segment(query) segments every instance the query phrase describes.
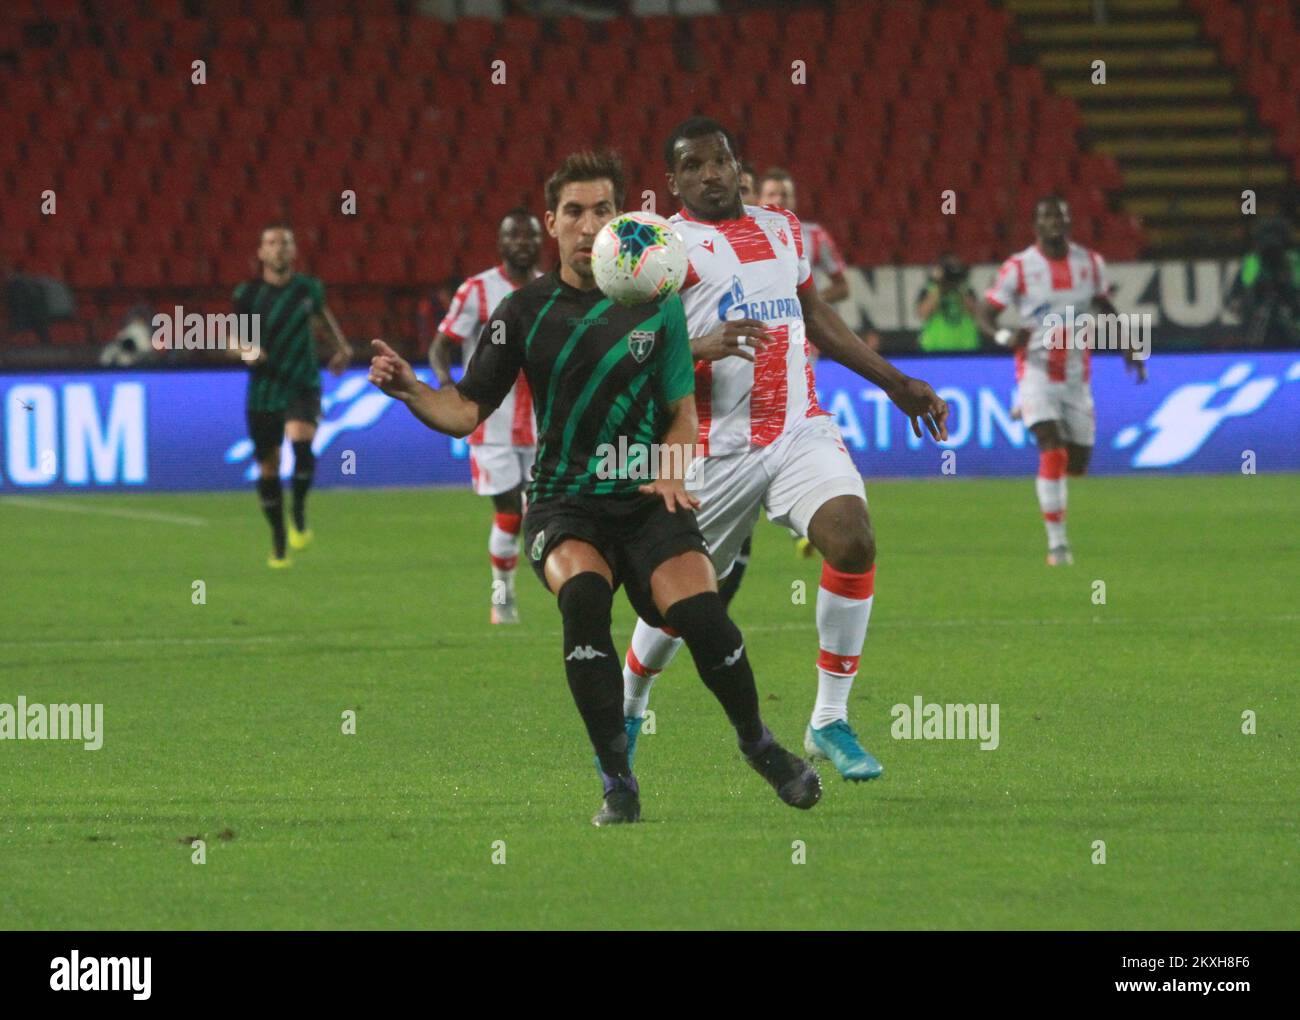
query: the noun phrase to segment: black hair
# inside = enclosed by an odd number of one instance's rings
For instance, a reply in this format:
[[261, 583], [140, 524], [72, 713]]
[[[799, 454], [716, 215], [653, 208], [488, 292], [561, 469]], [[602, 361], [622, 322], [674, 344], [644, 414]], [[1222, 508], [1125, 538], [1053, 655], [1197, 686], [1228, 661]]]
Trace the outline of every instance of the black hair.
[[666, 168], [671, 172], [675, 169], [676, 144], [682, 140], [699, 138], [714, 134], [723, 135], [733, 156], [739, 151], [734, 136], [719, 122], [711, 118], [702, 116], [693, 116], [679, 123], [665, 141], [664, 154]]
[[504, 225], [508, 220], [520, 219], [536, 221], [540, 224], [540, 218], [530, 210], [523, 206], [517, 206], [506, 211], [499, 221], [499, 227]]

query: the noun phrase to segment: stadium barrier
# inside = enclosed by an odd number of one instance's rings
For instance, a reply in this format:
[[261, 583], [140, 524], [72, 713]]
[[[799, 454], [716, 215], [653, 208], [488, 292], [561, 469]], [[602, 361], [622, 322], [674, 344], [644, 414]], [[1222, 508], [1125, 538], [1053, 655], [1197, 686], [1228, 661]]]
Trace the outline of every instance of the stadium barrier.
[[[237, 369], [0, 374], [0, 492], [224, 490], [248, 487], [255, 471], [244, 419], [245, 376]], [[1149, 361], [1150, 382], [1136, 386], [1116, 354], [1092, 358], [1098, 432], [1092, 470], [1098, 474], [1271, 472], [1300, 470], [1300, 352], [1157, 354]], [[1032, 439], [1013, 413], [1016, 389], [1009, 357], [896, 358], [901, 370], [929, 380], [952, 406], [950, 458], [930, 440], [913, 437], [905, 419], [880, 391], [837, 364], [822, 362], [817, 370], [819, 400], [839, 420], [848, 447], [866, 478], [1022, 475], [1033, 470]], [[469, 484], [467, 446], [424, 429], [400, 406], [369, 384], [363, 369], [336, 377], [323, 373], [323, 416], [315, 442], [318, 485], [365, 487]], [[286, 443], [283, 470], [287, 476], [293, 462]]]

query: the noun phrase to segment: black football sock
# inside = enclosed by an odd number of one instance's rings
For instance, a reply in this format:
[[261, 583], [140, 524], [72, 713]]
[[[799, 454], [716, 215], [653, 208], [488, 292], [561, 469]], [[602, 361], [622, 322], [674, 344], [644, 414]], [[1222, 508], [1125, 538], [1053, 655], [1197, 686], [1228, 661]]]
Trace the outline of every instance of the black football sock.
[[719, 582], [719, 595], [723, 603], [724, 608], [728, 608], [739, 588], [749, 561], [752, 540], [752, 536], [745, 539], [743, 544], [731, 570], [726, 577]]
[[257, 489], [263, 510], [271, 526], [273, 537], [273, 545], [276, 558], [285, 558], [286, 532], [284, 523], [282, 486], [279, 477], [266, 478], [260, 476], [257, 482]]
[[306, 531], [305, 508], [305, 499], [313, 480], [316, 460], [311, 447], [311, 440], [293, 441], [294, 461], [294, 469], [292, 477], [292, 512], [295, 528], [300, 531]]
[[569, 686], [603, 770], [609, 776], [626, 776], [630, 774], [627, 758], [627, 739], [622, 708], [623, 688], [621, 664], [610, 633], [613, 592], [608, 582], [597, 572], [583, 572], [569, 579], [559, 591], [558, 601], [563, 620], [565, 667]]
[[721, 704], [736, 731], [742, 746], [754, 746], [764, 735], [754, 677], [744, 649], [743, 636], [727, 614], [718, 592], [704, 592], [676, 602], [664, 615], [667, 624], [681, 635], [690, 650], [701, 678]]

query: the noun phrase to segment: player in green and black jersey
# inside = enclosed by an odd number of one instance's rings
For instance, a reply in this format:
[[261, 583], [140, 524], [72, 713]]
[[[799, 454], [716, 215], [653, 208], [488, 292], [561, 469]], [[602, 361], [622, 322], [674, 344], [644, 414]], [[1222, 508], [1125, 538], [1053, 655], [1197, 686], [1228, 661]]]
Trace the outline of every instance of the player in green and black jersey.
[[559, 242], [560, 268], [518, 289], [497, 308], [459, 385], [435, 390], [418, 381], [409, 365], [378, 339], [369, 378], [385, 392], [404, 402], [422, 423], [453, 436], [466, 436], [495, 409], [523, 370], [534, 397], [540, 442], [524, 525], [525, 550], [543, 583], [556, 594], [563, 621], [565, 667], [569, 686], [596, 752], [606, 795], [595, 825], [637, 821], [641, 812], [622, 709], [622, 677], [610, 630], [613, 592], [622, 584], [638, 614], [682, 635], [704, 680], [735, 726], [744, 755], [789, 805], [809, 809], [822, 793], [815, 769], [777, 744], [761, 721], [755, 684], [740, 632], [726, 614], [693, 510], [699, 504], [684, 488], [689, 451], [697, 439], [693, 368], [684, 313], [677, 295], [635, 307], [616, 306], [596, 288], [591, 266], [593, 239], [621, 206], [625, 187], [617, 157], [582, 152], [569, 157], [547, 184], [546, 230]]
[[[305, 519], [305, 498], [313, 478], [315, 463], [312, 445], [320, 415], [321, 390], [314, 329], [324, 325], [335, 349], [328, 366], [336, 375], [344, 371], [352, 353], [326, 303], [321, 280], [293, 271], [296, 251], [292, 229], [281, 223], [263, 229], [257, 255], [262, 267], [261, 275], [236, 287], [233, 297], [235, 313], [259, 316], [260, 354], [251, 364], [247, 400], [247, 420], [259, 469], [258, 492], [273, 533], [272, 567], [287, 567], [286, 540], [296, 549], [304, 548], [313, 538]], [[280, 475], [280, 450], [286, 431], [294, 450], [292, 519], [286, 536]]]

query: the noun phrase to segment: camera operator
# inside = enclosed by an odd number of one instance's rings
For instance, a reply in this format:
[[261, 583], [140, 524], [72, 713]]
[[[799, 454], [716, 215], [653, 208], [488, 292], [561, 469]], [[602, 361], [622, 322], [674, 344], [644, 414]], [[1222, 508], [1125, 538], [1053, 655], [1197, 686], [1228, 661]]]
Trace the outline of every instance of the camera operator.
[[1242, 319], [1244, 326], [1244, 345], [1248, 347], [1300, 347], [1300, 251], [1292, 246], [1289, 228], [1284, 220], [1275, 218], [1260, 223], [1255, 234], [1255, 250], [1246, 255], [1226, 301], [1227, 307]]
[[979, 329], [975, 319], [976, 297], [968, 282], [969, 268], [954, 255], [945, 254], [930, 271], [930, 280], [917, 297], [916, 311], [923, 324], [918, 340], [920, 349], [929, 352], [971, 351], [979, 349], [981, 342]]

